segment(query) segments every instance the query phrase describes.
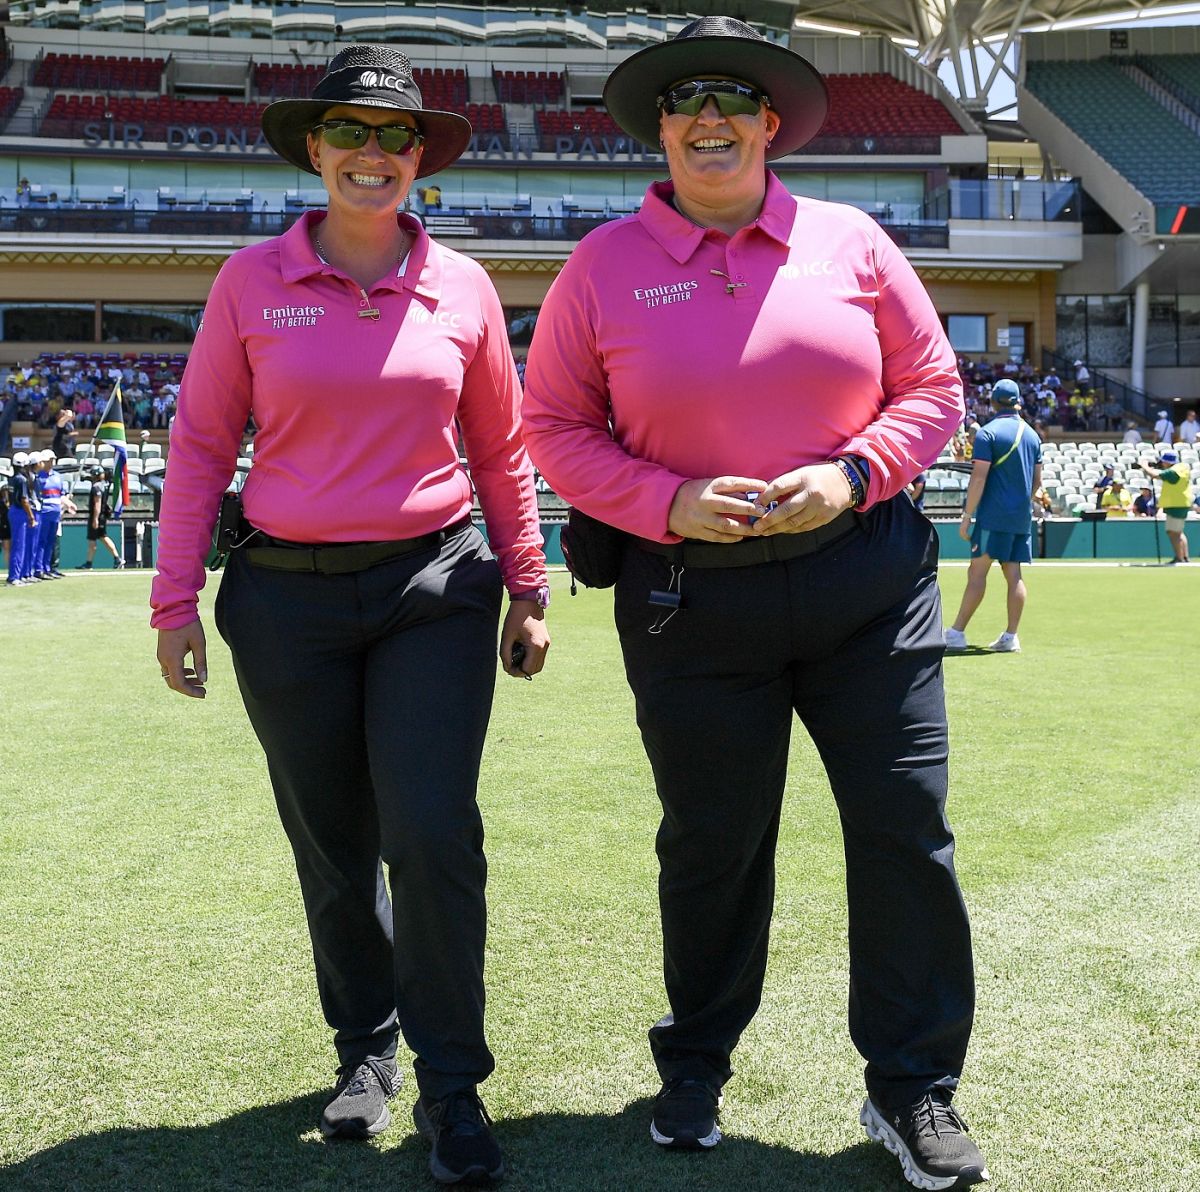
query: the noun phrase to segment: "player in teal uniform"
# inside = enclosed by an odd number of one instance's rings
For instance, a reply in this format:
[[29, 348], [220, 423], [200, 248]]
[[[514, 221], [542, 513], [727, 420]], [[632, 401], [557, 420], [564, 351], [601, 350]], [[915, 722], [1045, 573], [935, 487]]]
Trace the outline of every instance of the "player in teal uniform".
[[956, 620], [943, 634], [948, 652], [967, 649], [965, 628], [984, 597], [988, 573], [993, 560], [999, 562], [1007, 583], [1007, 628], [988, 648], [998, 652], [1020, 652], [1017, 630], [1027, 597], [1021, 564], [1031, 561], [1031, 496], [1041, 485], [1042, 446], [1038, 436], [1025, 422], [1019, 411], [1020, 393], [1016, 382], [1005, 378], [995, 385], [991, 395], [998, 414], [976, 434], [973, 452], [973, 467], [959, 530], [961, 537], [971, 542], [971, 556], [966, 587]]

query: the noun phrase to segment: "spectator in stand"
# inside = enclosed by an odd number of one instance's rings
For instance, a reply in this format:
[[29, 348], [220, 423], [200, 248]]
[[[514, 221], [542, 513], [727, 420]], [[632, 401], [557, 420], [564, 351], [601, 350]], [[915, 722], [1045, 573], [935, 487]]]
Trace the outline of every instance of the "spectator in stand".
[[1102, 504], [1102, 499], [1105, 493], [1114, 483], [1114, 464], [1104, 464], [1101, 475], [1094, 484], [1092, 488], [1094, 508], [1100, 508]]
[[162, 385], [153, 400], [153, 409], [151, 425], [155, 428], [166, 428], [173, 403], [173, 399], [167, 387]]
[[977, 435], [977, 450], [959, 530], [960, 536], [971, 543], [971, 555], [966, 586], [956, 620], [944, 632], [947, 651], [967, 649], [965, 629], [983, 599], [992, 560], [999, 562], [1007, 584], [1007, 628], [988, 648], [996, 652], [1020, 652], [1018, 629], [1027, 596], [1020, 565], [1031, 561], [1031, 498], [1042, 485], [1042, 448], [1016, 410], [1020, 392], [1013, 382], [1001, 381], [992, 396], [1007, 409]]
[[925, 495], [927, 484], [927, 475], [925, 471], [921, 471], [910, 480], [907, 491], [916, 509], [924, 511]]
[[964, 456], [964, 462], [968, 462], [972, 460], [974, 456], [974, 444], [981, 427], [980, 422], [972, 420], [967, 427], [963, 448]]
[[1140, 489], [1139, 495], [1133, 500], [1132, 511], [1133, 516], [1146, 517], [1152, 518], [1157, 516], [1158, 506], [1151, 486], [1143, 485]]
[[1154, 443], [1173, 444], [1175, 427], [1166, 409], [1158, 411], [1157, 421], [1154, 426]]
[[1032, 423], [1033, 430], [1037, 434], [1039, 441], [1045, 443], [1047, 436], [1047, 432], [1045, 424], [1041, 418], [1035, 418]]
[[64, 408], [57, 416], [51, 450], [55, 458], [63, 458], [71, 454], [77, 434], [74, 426], [75, 412], [70, 408]]
[[1055, 370], [1051, 369], [1046, 375], [1043, 380], [1043, 387], [1056, 391], [1062, 386], [1061, 380]]
[[140, 389], [135, 391], [137, 395], [133, 403], [134, 415], [134, 428], [143, 429], [151, 426], [152, 410], [152, 400], [148, 392]]
[[1186, 521], [1192, 502], [1190, 491], [1190, 467], [1181, 461], [1179, 453], [1174, 447], [1160, 448], [1157, 462], [1143, 462], [1138, 466], [1152, 477], [1157, 477], [1161, 484], [1161, 507], [1165, 515], [1167, 536], [1174, 549], [1174, 563], [1180, 564], [1190, 562], [1189, 546], [1185, 531]]
[[1090, 373], [1085, 363], [1082, 360], [1078, 359], [1074, 361], [1076, 385], [1082, 390], [1086, 390], [1090, 385]]
[[1197, 417], [1196, 409], [1191, 409], [1186, 414], [1178, 429], [1178, 441], [1194, 446], [1200, 436], [1200, 421]]
[[1105, 511], [1108, 518], [1128, 516], [1132, 505], [1132, 498], [1120, 479], [1114, 478], [1108, 488], [1102, 494], [1098, 506]]
[[1124, 407], [1113, 396], [1104, 405], [1102, 410], [1104, 425], [1104, 430], [1109, 432], [1118, 430], [1124, 413]]
[[1126, 428], [1122, 441], [1124, 444], [1135, 445], [1141, 443], [1143, 439], [1142, 435], [1134, 421], [1127, 421]]

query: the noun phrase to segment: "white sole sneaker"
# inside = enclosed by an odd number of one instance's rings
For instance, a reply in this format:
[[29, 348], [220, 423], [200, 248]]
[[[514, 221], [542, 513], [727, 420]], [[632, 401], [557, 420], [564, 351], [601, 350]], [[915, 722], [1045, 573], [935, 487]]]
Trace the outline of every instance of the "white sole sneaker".
[[1003, 634], [988, 646], [989, 651], [994, 652], [1010, 652], [1017, 653], [1021, 652], [1021, 646], [1018, 638], [1014, 635], [1010, 638], [1006, 638]]
[[930, 1175], [919, 1168], [906, 1144], [879, 1113], [869, 1098], [864, 1101], [860, 1115], [860, 1121], [868, 1137], [873, 1141], [879, 1143], [899, 1160], [905, 1179], [913, 1186], [926, 1192], [945, 1192], [950, 1189], [965, 1188], [990, 1180], [986, 1167], [979, 1174], [979, 1179], [971, 1178], [963, 1184], [960, 1176], [939, 1177]]

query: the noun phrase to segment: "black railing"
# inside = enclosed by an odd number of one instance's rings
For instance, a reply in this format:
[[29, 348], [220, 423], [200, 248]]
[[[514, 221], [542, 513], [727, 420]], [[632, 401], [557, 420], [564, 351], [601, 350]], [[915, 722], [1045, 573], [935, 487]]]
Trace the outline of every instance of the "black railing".
[[[206, 204], [176, 203], [167, 208], [146, 208], [99, 204], [87, 207], [51, 207], [46, 202], [26, 207], [0, 207], [0, 232], [63, 234], [82, 236], [101, 234], [267, 237], [281, 234], [301, 216], [302, 210], [253, 210], [238, 201], [222, 205], [210, 201]], [[464, 239], [577, 241], [596, 227], [618, 217], [605, 212], [568, 212], [561, 215], [536, 216], [518, 211], [503, 213], [444, 210], [429, 218], [430, 233], [438, 238]], [[900, 247], [923, 248], [946, 248], [949, 240], [946, 225], [879, 222]]]
[[[1119, 403], [1125, 411], [1147, 421], [1151, 419], [1153, 412], [1165, 407], [1165, 401], [1141, 389], [1129, 385], [1103, 372], [1089, 368], [1089, 386], [1098, 395], [1103, 397], [1102, 405], [1113, 400]], [[1074, 375], [1074, 362], [1067, 357], [1050, 349], [1043, 348], [1042, 355], [1043, 372], [1054, 371], [1065, 380]]]

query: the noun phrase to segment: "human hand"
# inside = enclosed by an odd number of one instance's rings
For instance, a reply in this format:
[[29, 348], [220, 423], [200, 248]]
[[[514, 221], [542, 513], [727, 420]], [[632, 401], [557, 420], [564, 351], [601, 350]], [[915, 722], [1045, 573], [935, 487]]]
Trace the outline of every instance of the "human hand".
[[767, 482], [756, 478], [726, 476], [717, 478], [690, 480], [681, 485], [676, 492], [668, 515], [668, 529], [684, 538], [704, 541], [730, 543], [752, 535], [754, 531], [747, 519], [756, 515], [755, 504], [745, 499], [745, 493], [761, 491]]
[[958, 533], [961, 539], [965, 541], [969, 541], [971, 537], [971, 515], [964, 513], [960, 521]]
[[[207, 695], [204, 686], [207, 680], [206, 645], [202, 623], [198, 619], [177, 629], [159, 629], [157, 655], [163, 677], [170, 689], [186, 696], [202, 699]], [[185, 659], [189, 652], [192, 657], [193, 667], [185, 667]]]
[[[544, 611], [534, 600], [511, 600], [501, 632], [500, 656], [502, 668], [511, 677], [530, 679], [544, 668], [546, 654], [550, 645], [550, 639], [544, 618]], [[518, 642], [524, 648], [524, 655], [515, 666], [512, 660], [513, 648]]]
[[[763, 490], [757, 500], [759, 517], [752, 529], [753, 533], [766, 536], [781, 533], [798, 533], [810, 531], [828, 523], [852, 505], [853, 497], [848, 480], [838, 465], [825, 462], [794, 469], [773, 480]], [[777, 502], [775, 510], [768, 509], [771, 502]]]

